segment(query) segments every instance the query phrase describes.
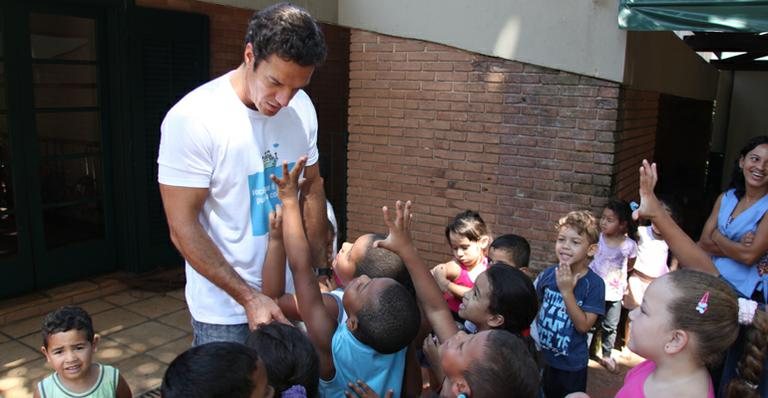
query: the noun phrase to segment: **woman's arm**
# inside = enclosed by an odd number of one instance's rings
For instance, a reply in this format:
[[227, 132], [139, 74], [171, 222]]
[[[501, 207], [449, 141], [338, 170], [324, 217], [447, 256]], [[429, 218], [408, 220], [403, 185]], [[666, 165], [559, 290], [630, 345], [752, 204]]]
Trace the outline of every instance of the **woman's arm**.
[[733, 241], [726, 237], [717, 229], [712, 234], [712, 239], [722, 251], [723, 255], [741, 263], [748, 265], [752, 265], [764, 254], [768, 251], [768, 218], [764, 217], [759, 223], [751, 244], [746, 245], [740, 241], [738, 242]]
[[717, 230], [717, 221], [723, 195], [724, 194], [720, 194], [717, 199], [703, 228], [698, 243], [701, 248], [711, 255], [716, 256], [722, 256], [724, 255], [719, 246], [713, 241], [712, 236], [713, 232]]

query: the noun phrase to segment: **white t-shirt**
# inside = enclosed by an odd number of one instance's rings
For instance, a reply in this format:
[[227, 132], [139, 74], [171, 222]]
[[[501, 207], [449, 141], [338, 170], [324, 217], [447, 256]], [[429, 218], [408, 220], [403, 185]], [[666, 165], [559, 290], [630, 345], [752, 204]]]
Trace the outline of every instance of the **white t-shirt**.
[[637, 258], [634, 267], [638, 271], [651, 278], [657, 278], [669, 272], [667, 264], [669, 249], [668, 245], [665, 240], [656, 238], [653, 233], [651, 226], [640, 226], [638, 230], [639, 241]]
[[[245, 106], [234, 91], [230, 79], [232, 71], [193, 90], [170, 109], [161, 126], [161, 138], [158, 161], [158, 182], [167, 185], [209, 189], [209, 193], [198, 219], [226, 260], [247, 283], [259, 289], [268, 240], [268, 214], [279, 203], [275, 184], [268, 178], [272, 174], [282, 176], [282, 162], [287, 159], [290, 168], [301, 155], [308, 155], [307, 166], [318, 162], [317, 137], [317, 119], [313, 105], [306, 93], [300, 90], [287, 106], [270, 118]], [[186, 262], [186, 297], [193, 319], [202, 322], [216, 324], [241, 324], [247, 322], [244, 309], [225, 292], [197, 272]], [[286, 280], [286, 291], [292, 290], [292, 279], [288, 273]]]

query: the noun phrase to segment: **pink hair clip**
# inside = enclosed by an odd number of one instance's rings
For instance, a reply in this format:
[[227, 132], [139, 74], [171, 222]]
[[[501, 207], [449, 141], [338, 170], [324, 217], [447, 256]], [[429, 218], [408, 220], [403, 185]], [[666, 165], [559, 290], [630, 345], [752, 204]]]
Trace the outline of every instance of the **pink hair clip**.
[[696, 309], [700, 314], [704, 314], [707, 311], [708, 307], [709, 291], [706, 291], [702, 296], [698, 303], [696, 307]]
[[755, 312], [758, 307], [758, 303], [752, 300], [745, 299], [740, 297], [738, 300], [739, 311], [738, 316], [739, 324], [746, 325], [752, 324], [754, 318]]

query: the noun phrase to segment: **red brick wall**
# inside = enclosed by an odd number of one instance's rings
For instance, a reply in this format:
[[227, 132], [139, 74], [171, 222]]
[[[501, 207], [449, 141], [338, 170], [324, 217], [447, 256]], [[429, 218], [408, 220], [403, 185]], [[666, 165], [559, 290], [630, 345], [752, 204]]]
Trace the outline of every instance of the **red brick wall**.
[[638, 169], [642, 159], [654, 160], [654, 150], [656, 143], [656, 133], [658, 121], [659, 97], [659, 92], [644, 91], [622, 87], [617, 130], [616, 147], [616, 157], [615, 196], [625, 200], [636, 200], [638, 196]]
[[348, 159], [348, 230], [350, 239], [371, 231], [384, 232], [379, 206], [390, 205], [397, 199], [409, 199], [415, 202], [415, 238], [423, 256], [430, 264], [446, 260], [449, 254], [443, 231], [450, 218], [463, 209], [477, 209], [496, 234], [516, 233], [528, 238], [532, 247], [532, 262], [539, 266], [553, 260], [553, 223], [568, 211], [576, 209], [598, 209], [610, 194], [614, 172], [617, 116], [620, 90], [618, 84], [550, 69], [470, 53], [441, 45], [352, 30], [350, 56], [349, 140]]
[[175, 10], [208, 15], [210, 19], [210, 77], [217, 77], [234, 68], [242, 62], [244, 38], [248, 22], [254, 11], [245, 9], [208, 3], [192, 0], [136, 0], [136, 5], [142, 7]]

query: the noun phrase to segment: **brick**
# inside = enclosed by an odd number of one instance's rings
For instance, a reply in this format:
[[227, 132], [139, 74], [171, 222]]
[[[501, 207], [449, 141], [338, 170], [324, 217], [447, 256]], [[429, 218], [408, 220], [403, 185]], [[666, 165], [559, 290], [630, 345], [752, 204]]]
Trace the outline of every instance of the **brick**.
[[366, 52], [391, 52], [395, 51], [395, 44], [391, 43], [365, 43], [363, 51]]
[[408, 41], [401, 43], [394, 43], [394, 51], [399, 52], [421, 52], [426, 51], [426, 43], [422, 42], [414, 41]]
[[417, 72], [416, 71], [412, 72], [406, 72], [404, 78], [407, 80], [432, 81], [436, 80], [435, 79], [435, 72], [429, 72], [421, 71]]
[[435, 72], [435, 80], [439, 81], [462, 82], [468, 82], [469, 80], [468, 73], [459, 71], [453, 71], [449, 72]]
[[455, 51], [453, 52], [438, 52], [438, 61], [466, 61], [468, 62], [474, 60], [474, 55], [464, 52]]
[[407, 71], [409, 72], [422, 70], [422, 66], [420, 63], [410, 62], [391, 62], [391, 70], [396, 71]]

